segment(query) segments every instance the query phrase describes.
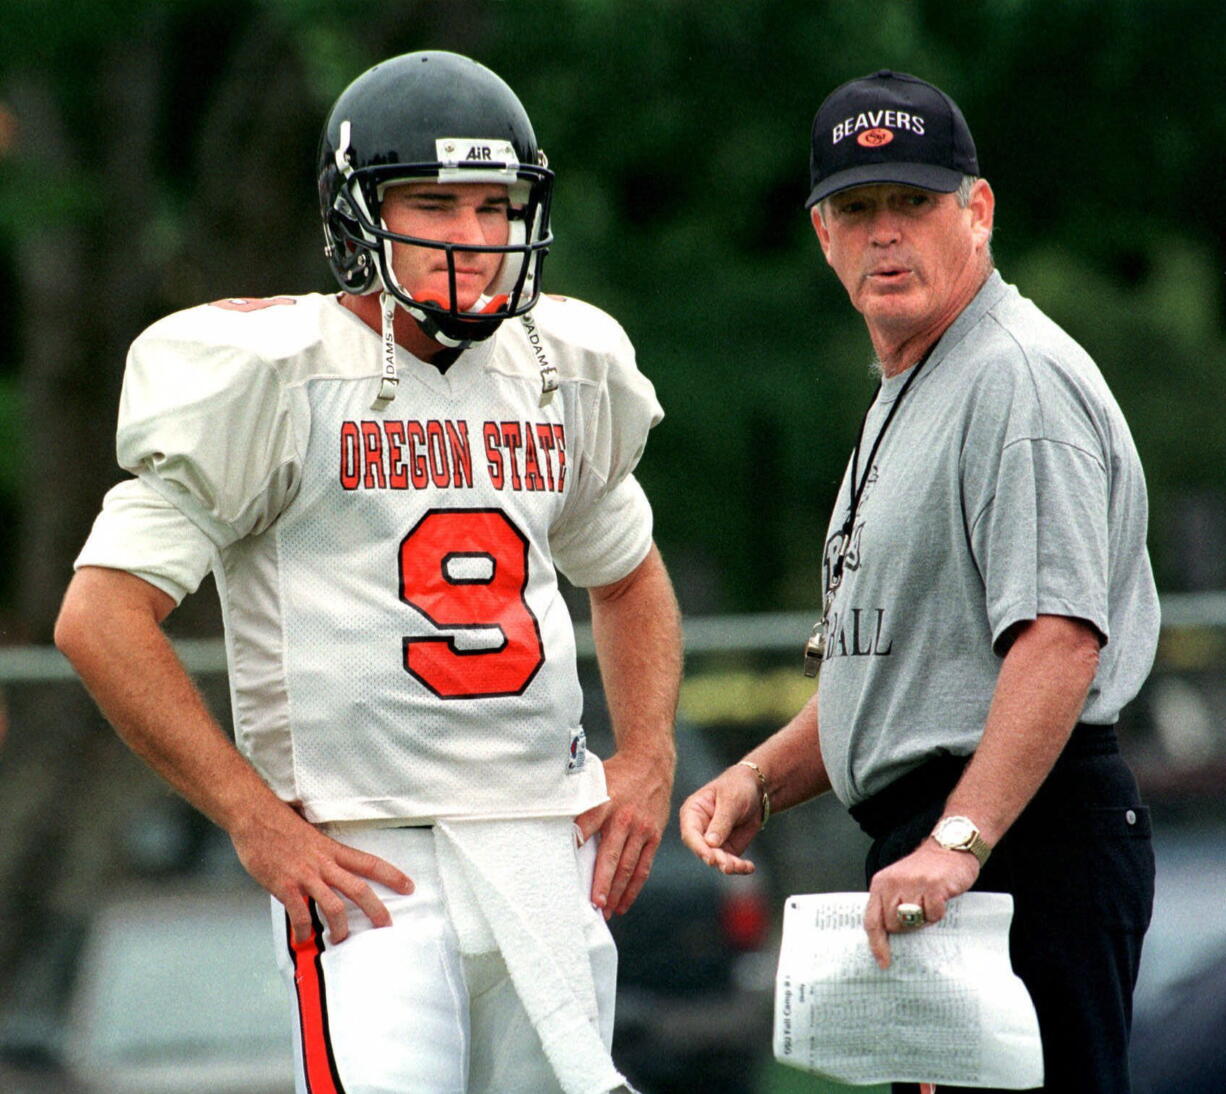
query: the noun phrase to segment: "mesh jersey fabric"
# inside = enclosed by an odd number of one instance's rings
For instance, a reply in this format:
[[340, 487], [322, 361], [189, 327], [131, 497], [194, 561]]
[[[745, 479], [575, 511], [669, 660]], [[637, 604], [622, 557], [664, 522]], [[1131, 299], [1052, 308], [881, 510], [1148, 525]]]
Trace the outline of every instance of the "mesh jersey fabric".
[[[445, 374], [398, 348], [399, 390], [382, 412], [370, 409], [380, 375], [379, 336], [330, 296], [310, 295], [197, 307], [160, 320], [133, 343], [125, 376], [117, 443], [120, 464], [138, 477], [112, 491], [76, 564], [129, 569], [181, 600], [212, 569], [223, 607], [237, 744], [272, 788], [314, 822], [576, 814], [605, 796], [600, 763], [585, 755], [572, 623], [556, 579], [559, 569], [578, 585], [608, 584], [632, 570], [651, 547], [651, 510], [632, 473], [661, 410], [623, 331], [608, 315], [579, 301], [544, 298], [532, 314], [534, 330], [508, 320], [491, 339], [466, 351]], [[540, 354], [558, 369], [559, 389], [548, 407], [540, 407]]]

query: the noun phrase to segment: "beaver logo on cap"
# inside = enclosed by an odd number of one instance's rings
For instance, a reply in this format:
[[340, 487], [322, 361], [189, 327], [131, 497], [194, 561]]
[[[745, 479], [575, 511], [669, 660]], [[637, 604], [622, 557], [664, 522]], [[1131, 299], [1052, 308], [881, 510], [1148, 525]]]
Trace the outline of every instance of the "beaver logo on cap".
[[894, 134], [891, 130], [884, 128], [873, 128], [861, 132], [856, 139], [858, 144], [867, 148], [874, 148], [883, 146], [891, 142], [894, 138]]

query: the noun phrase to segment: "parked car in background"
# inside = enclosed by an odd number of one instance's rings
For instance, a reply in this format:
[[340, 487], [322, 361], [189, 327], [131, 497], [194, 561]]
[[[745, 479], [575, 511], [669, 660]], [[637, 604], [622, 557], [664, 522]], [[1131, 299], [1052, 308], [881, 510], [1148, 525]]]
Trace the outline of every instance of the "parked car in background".
[[293, 1089], [290, 1011], [286, 989], [274, 964], [268, 897], [251, 882], [251, 886], [182, 885], [142, 888], [106, 904], [87, 924], [57, 927], [21, 974], [30, 991], [14, 990], [0, 1019], [0, 1053], [12, 1069], [3, 1088], [7, 1094], [289, 1094]]
[[650, 878], [629, 913], [609, 923], [619, 946], [619, 975], [614, 1046], [614, 1060], [643, 1094], [747, 1094], [758, 1089], [757, 1078], [770, 1053], [776, 945], [766, 880], [760, 870], [751, 875], [725, 876], [705, 866], [681, 844], [677, 831], [677, 811], [682, 800], [723, 769], [696, 730], [678, 730], [678, 767], [669, 830], [658, 850]]
[[1138, 1014], [1134, 1027], [1131, 1055], [1134, 1094], [1222, 1094], [1226, 1087], [1226, 950], [1222, 949], [1202, 966], [1167, 988], [1154, 1006]]
[[1226, 922], [1221, 913], [1226, 887], [1226, 812], [1220, 809], [1215, 816], [1199, 816], [1192, 820], [1167, 815], [1156, 819], [1154, 840], [1157, 876], [1153, 919], [1145, 941], [1135, 1003], [1131, 1056], [1134, 1094], [1222, 1094], [1226, 1086]]
[[231, 893], [193, 892], [131, 897], [108, 906], [94, 922], [84, 951], [64, 1047], [67, 1071], [92, 1094], [224, 1094], [289, 1094], [293, 1088], [290, 1007], [286, 988], [275, 966], [269, 900], [255, 885]]

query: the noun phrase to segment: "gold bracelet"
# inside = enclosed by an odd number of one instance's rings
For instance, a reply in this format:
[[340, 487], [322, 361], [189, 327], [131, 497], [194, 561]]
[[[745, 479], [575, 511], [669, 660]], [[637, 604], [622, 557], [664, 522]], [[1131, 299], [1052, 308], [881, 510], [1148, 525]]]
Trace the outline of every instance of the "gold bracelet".
[[741, 760], [736, 763], [751, 769], [756, 775], [759, 781], [761, 789], [761, 808], [762, 814], [760, 828], [764, 828], [771, 814], [771, 809], [766, 777], [758, 764], [752, 761]]

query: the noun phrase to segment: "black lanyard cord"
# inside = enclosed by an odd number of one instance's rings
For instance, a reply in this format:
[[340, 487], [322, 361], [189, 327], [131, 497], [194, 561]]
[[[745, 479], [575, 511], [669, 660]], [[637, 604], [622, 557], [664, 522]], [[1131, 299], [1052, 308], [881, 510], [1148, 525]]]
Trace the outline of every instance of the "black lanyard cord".
[[841, 539], [836, 557], [831, 564], [829, 578], [825, 586], [821, 619], [814, 627], [804, 647], [804, 671], [807, 678], [816, 676], [820, 665], [827, 656], [827, 637], [835, 591], [841, 583], [845, 561], [849, 551], [857, 512], [880, 445], [909, 388], [930, 356], [931, 348], [911, 369], [889, 411], [868, 453], [864, 475], [857, 484], [859, 457], [868, 417], [880, 393], [875, 394], [863, 417], [852, 457], [850, 472], [851, 497], [848, 516], [842, 528]]
[[930, 356], [930, 349], [913, 367], [888, 412], [881, 428], [878, 432], [868, 453], [864, 475], [857, 485], [858, 463], [867, 419], [877, 401], [879, 393], [875, 394], [863, 416], [852, 456], [850, 482], [852, 494], [847, 518], [842, 528], [842, 542], [831, 572], [831, 587], [835, 587], [841, 581], [843, 566], [848, 550], [860, 501], [868, 482], [876, 455], [884, 437], [909, 388]]

